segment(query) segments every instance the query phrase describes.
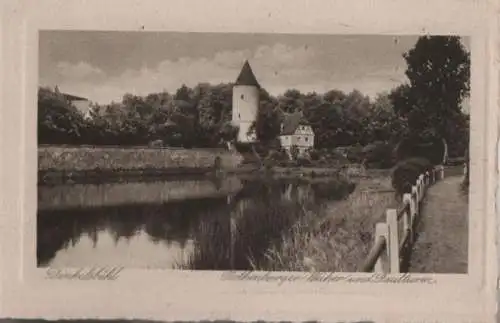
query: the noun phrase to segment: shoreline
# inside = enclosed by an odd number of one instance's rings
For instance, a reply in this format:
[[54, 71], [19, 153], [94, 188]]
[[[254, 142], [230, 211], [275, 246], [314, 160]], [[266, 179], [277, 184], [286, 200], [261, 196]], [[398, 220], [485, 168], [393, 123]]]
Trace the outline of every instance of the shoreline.
[[234, 175], [243, 177], [252, 176], [262, 176], [280, 179], [328, 180], [332, 178], [345, 177], [363, 177], [364, 170], [359, 173], [356, 169], [359, 165], [344, 165], [336, 163], [311, 165], [305, 166], [291, 165], [267, 167], [261, 164], [253, 162], [247, 163], [240, 153], [223, 149], [180, 149], [140, 147], [77, 147], [55, 146], [38, 146], [38, 166], [37, 183], [41, 186], [49, 186], [67, 184], [100, 184], [121, 182], [156, 181], [165, 181], [181, 179], [208, 179]]
[[56, 169], [38, 170], [38, 185], [43, 186], [47, 186], [69, 184], [97, 184], [129, 182], [168, 181], [182, 179], [202, 179], [219, 178], [227, 176], [240, 176], [244, 178], [249, 176], [253, 177], [257, 176], [261, 176], [274, 179], [285, 179], [295, 180], [297, 179], [317, 181], [326, 180], [333, 177], [337, 177], [342, 174], [339, 168], [329, 167], [294, 167], [286, 168], [282, 167], [268, 170], [248, 165], [236, 169], [226, 170], [218, 170], [212, 167], [194, 168], [183, 167], [171, 168], [146, 168], [124, 169], [98, 169], [76, 170]]

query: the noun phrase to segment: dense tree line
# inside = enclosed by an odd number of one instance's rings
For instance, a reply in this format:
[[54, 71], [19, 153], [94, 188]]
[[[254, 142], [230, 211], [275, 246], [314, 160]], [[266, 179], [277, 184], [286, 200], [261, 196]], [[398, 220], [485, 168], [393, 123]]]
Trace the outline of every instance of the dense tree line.
[[[461, 100], [469, 94], [470, 64], [469, 54], [462, 46], [458, 37], [420, 37], [414, 48], [404, 55], [407, 65], [406, 73], [409, 82], [371, 99], [357, 90], [347, 93], [334, 89], [324, 93], [303, 93], [293, 88], [278, 96], [274, 96], [261, 88], [259, 113], [253, 127], [260, 142], [273, 143], [279, 134], [281, 121], [285, 113], [300, 111], [315, 133], [315, 147], [328, 149], [341, 146], [366, 145], [375, 142], [395, 144], [404, 138], [439, 136], [446, 139], [449, 145], [450, 155], [462, 155], [468, 145], [469, 117], [461, 112]], [[202, 83], [191, 88], [184, 85], [172, 94], [165, 91], [144, 96], [125, 94], [121, 102], [114, 102], [108, 105], [92, 105], [90, 117], [86, 118], [59, 93], [48, 88], [40, 88], [38, 94], [38, 120], [39, 144], [147, 145], [154, 141], [161, 140], [165, 146], [187, 147], [217, 147], [236, 137], [237, 129], [231, 125], [232, 87], [231, 83], [214, 85]]]
[[[94, 105], [91, 110], [90, 117], [86, 118], [61, 95], [47, 88], [39, 88], [39, 143], [68, 144], [117, 145], [145, 145], [152, 141], [160, 139], [170, 146], [192, 147], [196, 146], [211, 147], [232, 139], [236, 130], [231, 126], [232, 84], [221, 84], [217, 85], [201, 84], [193, 88], [183, 86], [173, 95], [166, 92], [154, 93], [144, 97], [126, 94], [121, 102], [102, 106]], [[259, 112], [254, 127], [260, 142], [270, 142], [279, 135], [281, 121], [285, 113], [301, 111], [312, 126], [315, 132], [315, 143], [318, 148], [332, 148], [360, 143], [364, 145], [373, 141], [386, 141], [398, 138], [405, 129], [405, 121], [395, 114], [388, 99], [388, 94], [381, 95], [373, 102], [356, 90], [347, 94], [335, 89], [324, 94], [312, 93], [302, 93], [297, 90], [288, 90], [282, 96], [274, 97], [262, 89]]]

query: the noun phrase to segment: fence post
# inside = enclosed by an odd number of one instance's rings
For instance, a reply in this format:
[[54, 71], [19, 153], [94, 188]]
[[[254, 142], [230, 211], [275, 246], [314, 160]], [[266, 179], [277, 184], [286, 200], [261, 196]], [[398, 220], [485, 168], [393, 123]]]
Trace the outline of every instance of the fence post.
[[440, 168], [441, 175], [441, 179], [444, 179], [445, 174], [444, 173], [444, 167], [442, 164]]
[[416, 183], [416, 187], [418, 194], [417, 202], [420, 201], [421, 197], [420, 179], [420, 178], [419, 176]]
[[430, 173], [427, 171], [426, 170], [425, 177], [426, 181], [425, 179], [426, 186], [427, 188], [430, 184]]
[[400, 271], [399, 243], [399, 235], [397, 213], [397, 209], [388, 209], [386, 212], [386, 220], [388, 227], [388, 231], [389, 239], [388, 248], [390, 268], [390, 273], [399, 273]]
[[389, 246], [388, 245], [389, 241], [388, 232], [388, 227], [386, 223], [377, 223], [375, 227], [375, 231], [374, 242], [375, 244], [378, 238], [378, 237], [382, 236], [385, 238], [386, 244], [385, 252], [382, 253], [382, 254], [377, 260], [375, 264], [374, 271], [376, 273], [384, 273], [384, 261], [387, 260], [388, 256], [388, 250]]
[[419, 198], [420, 192], [419, 183], [419, 179], [418, 176], [415, 184], [416, 190], [418, 194], [417, 195], [417, 201]]
[[430, 177], [431, 181], [430, 185], [434, 184], [435, 180], [435, 173], [434, 168], [430, 173]]
[[[416, 186], [412, 186], [412, 199], [415, 202], [414, 205], [415, 214], [419, 213], [418, 212], [419, 203], [418, 205], [419, 198], [419, 194]], [[415, 196], [415, 198], [413, 199], [413, 196]]]
[[423, 199], [424, 195], [425, 192], [423, 183], [424, 181], [424, 176], [422, 173], [420, 176], [419, 174], [420, 185], [419, 190], [420, 188], [420, 192], [419, 196], [420, 200], [418, 201], [421, 201]]
[[[413, 211], [411, 194], [407, 193], [403, 195], [403, 208], [404, 212], [403, 217], [403, 226], [405, 234], [408, 232], [408, 237], [410, 244], [413, 242], [412, 233], [413, 229], [412, 222], [412, 213]], [[408, 209], [408, 212], [405, 210]], [[405, 206], [408, 205], [408, 207]]]

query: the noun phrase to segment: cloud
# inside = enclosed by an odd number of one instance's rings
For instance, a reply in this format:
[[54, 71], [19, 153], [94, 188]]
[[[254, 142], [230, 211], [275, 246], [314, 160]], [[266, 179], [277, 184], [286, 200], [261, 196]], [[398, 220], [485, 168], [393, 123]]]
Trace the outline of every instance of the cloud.
[[253, 58], [257, 64], [272, 68], [293, 67], [302, 67], [309, 64], [314, 60], [316, 53], [307, 46], [303, 46], [294, 48], [279, 43], [271, 47], [269, 46], [261, 46], [254, 52]]
[[72, 80], [78, 80], [96, 77], [103, 76], [104, 72], [100, 69], [91, 65], [88, 63], [79, 61], [81, 62], [74, 64], [67, 62], [59, 62], [56, 67], [58, 74], [64, 78]]
[[398, 81], [389, 79], [396, 71], [382, 70], [369, 71], [360, 66], [346, 67], [347, 62], [337, 62], [337, 68], [326, 69], [319, 64], [322, 54], [307, 46], [291, 46], [280, 43], [272, 45], [263, 45], [251, 50], [230, 50], [220, 51], [210, 57], [193, 58], [189, 57], [182, 57], [176, 60], [164, 60], [153, 66], [149, 65], [138, 69], [125, 69], [119, 76], [108, 77], [101, 69], [86, 62], [80, 62], [76, 64], [62, 62], [57, 65], [57, 71], [64, 81], [59, 83], [62, 89], [87, 97], [94, 101], [101, 103], [108, 103], [112, 101], [119, 101], [125, 93], [140, 95], [166, 90], [172, 93], [183, 84], [192, 87], [201, 82], [206, 82], [214, 84], [231, 82], [236, 79], [244, 61], [248, 59], [260, 83], [270, 92], [275, 95], [283, 93], [286, 89], [295, 88], [306, 92], [310, 91], [323, 92], [333, 88], [349, 91], [356, 88], [369, 95], [376, 93], [381, 87], [394, 85]]
[[145, 67], [138, 69], [127, 69], [118, 76], [108, 78], [96, 84], [96, 79], [105, 76], [103, 71], [89, 63], [81, 62], [74, 64], [63, 62], [57, 65], [59, 74], [64, 77], [66, 86], [62, 86], [74, 92], [86, 92], [81, 94], [101, 103], [120, 100], [125, 93], [144, 95], [151, 92], [166, 90], [173, 92], [183, 84], [194, 86], [201, 82], [217, 83], [230, 82], [235, 80], [244, 61], [248, 59], [255, 71], [257, 77], [263, 84], [270, 83], [288, 84], [290, 78], [305, 77], [304, 70], [314, 57], [313, 51], [305, 48], [294, 48], [280, 44], [272, 46], [260, 46], [255, 50], [221, 51], [208, 58], [197, 58], [183, 57], [177, 60], [165, 60], [160, 62], [154, 67]]

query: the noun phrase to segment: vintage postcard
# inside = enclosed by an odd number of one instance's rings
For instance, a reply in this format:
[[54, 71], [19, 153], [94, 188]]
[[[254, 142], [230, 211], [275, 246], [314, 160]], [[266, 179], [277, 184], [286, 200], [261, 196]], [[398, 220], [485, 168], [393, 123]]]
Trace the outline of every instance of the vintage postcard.
[[395, 321], [458, 320], [481, 322], [494, 319], [497, 276], [495, 202], [497, 178], [496, 146], [498, 119], [498, 29], [494, 3], [469, 1], [351, 3], [343, 1], [278, 1], [249, 3], [225, 1], [53, 1], [14, 1], [3, 8], [2, 81], [2, 196], [2, 316], [51, 319], [122, 318], [160, 320], [278, 320], [293, 321], [388, 320]]

